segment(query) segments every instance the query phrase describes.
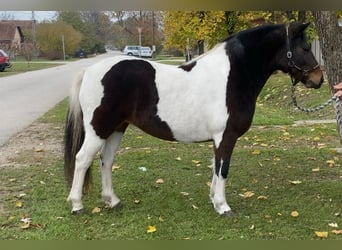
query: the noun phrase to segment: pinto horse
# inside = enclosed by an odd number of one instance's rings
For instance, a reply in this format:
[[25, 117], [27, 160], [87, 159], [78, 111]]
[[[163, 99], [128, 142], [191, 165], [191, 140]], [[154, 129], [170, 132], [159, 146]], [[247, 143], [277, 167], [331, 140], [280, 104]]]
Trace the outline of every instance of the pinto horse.
[[311, 51], [305, 35], [305, 30], [309, 24], [294, 23], [288, 26], [283, 24], [273, 25], [265, 25], [245, 30], [229, 37], [205, 54], [182, 66], [172, 66], [132, 57], [118, 56], [106, 59], [87, 68], [73, 86], [66, 123], [65, 136], [65, 173], [71, 187], [68, 199], [72, 204], [72, 214], [83, 211], [82, 199], [83, 187], [87, 181], [86, 174], [96, 154], [100, 151], [102, 186], [102, 198], [111, 208], [120, 205], [120, 199], [114, 194], [111, 169], [115, 155], [127, 126], [132, 124], [151, 135], [165, 140], [185, 142], [194, 142], [213, 141], [214, 149], [213, 174], [210, 191], [210, 198], [217, 213], [229, 216], [233, 214], [226, 200], [225, 185], [228, 175], [231, 156], [237, 139], [249, 129], [254, 114], [257, 97], [267, 80], [274, 71], [279, 70], [289, 74], [295, 84], [300, 81], [308, 88], [319, 88], [323, 81], [323, 74]]

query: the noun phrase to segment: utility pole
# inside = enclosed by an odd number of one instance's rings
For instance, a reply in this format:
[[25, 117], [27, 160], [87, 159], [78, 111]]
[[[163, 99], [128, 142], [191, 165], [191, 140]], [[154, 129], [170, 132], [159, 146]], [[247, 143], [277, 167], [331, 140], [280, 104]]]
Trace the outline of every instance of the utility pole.
[[32, 11], [32, 38], [33, 50], [34, 50], [33, 54], [36, 59], [38, 55], [37, 56], [36, 45], [36, 24], [35, 15], [35, 11]]
[[62, 34], [61, 38], [62, 40], [62, 44], [63, 56], [64, 62], [66, 60], [65, 49], [64, 34]]

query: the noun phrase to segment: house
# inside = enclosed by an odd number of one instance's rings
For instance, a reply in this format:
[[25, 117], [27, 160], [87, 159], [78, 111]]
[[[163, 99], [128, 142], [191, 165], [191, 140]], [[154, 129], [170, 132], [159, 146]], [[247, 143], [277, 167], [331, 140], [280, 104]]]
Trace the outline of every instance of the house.
[[4, 21], [0, 21], [0, 49], [2, 49], [6, 51], [12, 58], [20, 51], [23, 41], [24, 42], [25, 38], [24, 33], [27, 32], [31, 32], [34, 30], [35, 26], [35, 22], [30, 20], [24, 21], [26, 20], [2, 20]]

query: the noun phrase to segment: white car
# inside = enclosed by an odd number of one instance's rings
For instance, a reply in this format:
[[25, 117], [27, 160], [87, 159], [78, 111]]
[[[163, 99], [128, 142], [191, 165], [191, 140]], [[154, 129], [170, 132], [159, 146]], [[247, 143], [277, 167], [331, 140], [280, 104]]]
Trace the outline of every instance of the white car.
[[144, 47], [136, 45], [128, 45], [124, 47], [123, 53], [126, 55], [133, 56], [144, 57], [151, 58], [153, 53], [150, 47]]

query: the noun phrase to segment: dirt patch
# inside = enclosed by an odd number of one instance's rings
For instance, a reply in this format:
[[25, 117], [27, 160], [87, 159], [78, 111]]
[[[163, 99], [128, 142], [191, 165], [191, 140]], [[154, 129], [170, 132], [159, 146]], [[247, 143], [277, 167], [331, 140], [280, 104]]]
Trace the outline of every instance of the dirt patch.
[[[0, 147], [0, 173], [2, 169], [23, 168], [36, 165], [43, 159], [55, 159], [61, 160], [63, 147], [62, 145], [63, 133], [63, 128], [59, 127], [53, 127], [53, 124], [47, 123], [35, 122], [25, 129], [13, 137], [4, 145]], [[0, 215], [7, 213], [1, 201], [13, 192], [12, 188], [9, 188], [4, 181], [0, 186]]]
[[16, 159], [21, 153], [26, 152], [32, 152], [32, 155], [36, 153], [52, 153], [60, 156], [62, 153], [62, 147], [63, 129], [60, 127], [53, 127], [53, 125], [48, 123], [35, 122], [25, 129], [10, 139], [5, 145], [1, 146], [0, 151], [0, 169], [3, 167], [24, 167], [31, 164], [30, 159], [26, 162], [16, 161]]

